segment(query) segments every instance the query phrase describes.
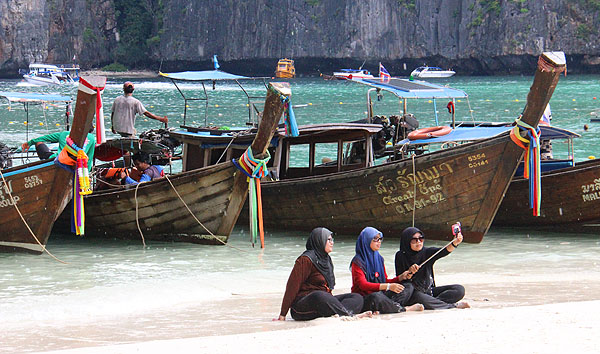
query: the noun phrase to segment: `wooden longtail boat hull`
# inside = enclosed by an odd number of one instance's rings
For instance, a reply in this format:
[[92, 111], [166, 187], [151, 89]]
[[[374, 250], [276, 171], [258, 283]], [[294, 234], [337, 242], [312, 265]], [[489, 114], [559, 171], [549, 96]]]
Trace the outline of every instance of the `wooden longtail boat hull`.
[[[131, 239], [141, 239], [143, 234], [144, 239], [181, 241], [206, 244], [222, 244], [227, 241], [241, 211], [248, 193], [248, 178], [229, 161], [215, 165], [196, 169], [140, 184], [136, 191], [136, 186], [131, 185], [124, 189], [114, 189], [95, 193], [85, 198], [86, 216], [86, 235], [92, 235]], [[289, 86], [285, 83], [272, 83], [268, 92], [262, 119], [256, 135], [251, 146], [255, 158], [263, 158], [283, 111], [283, 106], [280, 96], [275, 91], [289, 96]], [[178, 192], [185, 204], [177, 197]], [[68, 220], [69, 215], [65, 215], [64, 220]]]
[[[450, 226], [457, 221], [461, 222], [465, 241], [476, 243], [480, 242], [488, 230], [524, 151], [510, 140], [506, 133], [498, 137], [415, 157], [414, 161], [407, 159], [352, 171], [262, 183], [264, 223], [267, 227], [308, 231], [317, 226], [323, 226], [340, 233], [358, 233], [366, 226], [376, 227], [387, 236], [399, 237], [403, 229], [413, 224], [413, 210], [415, 225], [419, 227], [429, 239], [451, 240], [452, 236]], [[564, 69], [564, 59], [555, 61], [546, 57], [547, 61], [540, 59], [522, 119], [524, 123], [536, 127], [557, 83], [559, 75]]]
[[532, 211], [529, 205], [529, 182], [521, 177], [514, 178], [510, 185], [493, 223], [493, 226], [528, 227], [576, 232], [600, 232], [600, 160], [591, 160], [577, 164], [573, 167], [552, 171], [542, 174], [542, 194], [541, 215], [537, 217], [532, 216]]
[[[73, 174], [57, 166], [50, 160], [46, 160], [27, 164], [3, 170], [4, 180], [0, 179], [0, 240], [0, 251], [12, 252], [17, 251], [36, 253], [42, 253], [54, 223], [67, 204], [71, 196]], [[78, 92], [74, 118], [70, 136], [77, 145], [81, 146], [93, 122], [96, 104], [96, 95], [81, 86]], [[96, 87], [103, 87], [106, 79], [102, 77], [84, 77], [88, 82]], [[22, 220], [9, 195], [9, 191], [17, 202], [17, 206], [27, 225]]]

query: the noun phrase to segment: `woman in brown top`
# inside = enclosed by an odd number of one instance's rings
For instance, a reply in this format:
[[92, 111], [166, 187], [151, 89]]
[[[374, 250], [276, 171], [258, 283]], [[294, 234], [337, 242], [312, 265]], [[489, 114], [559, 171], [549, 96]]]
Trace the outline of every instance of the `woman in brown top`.
[[333, 296], [332, 291], [335, 284], [334, 267], [329, 254], [333, 249], [333, 233], [328, 229], [320, 227], [312, 231], [306, 243], [306, 250], [296, 261], [288, 280], [278, 320], [284, 320], [290, 308], [292, 318], [296, 320], [310, 320], [320, 317], [327, 317], [335, 315], [344, 316], [352, 316], [360, 312], [363, 306], [363, 297], [355, 293], [351, 293]]

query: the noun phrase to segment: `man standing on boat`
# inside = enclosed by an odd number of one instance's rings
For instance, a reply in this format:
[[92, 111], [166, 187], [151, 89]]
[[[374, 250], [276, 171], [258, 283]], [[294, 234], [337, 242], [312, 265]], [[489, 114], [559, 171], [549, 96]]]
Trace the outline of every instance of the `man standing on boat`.
[[142, 114], [149, 118], [154, 119], [166, 124], [168, 120], [167, 116], [161, 117], [154, 114], [146, 110], [142, 103], [137, 99], [133, 97], [134, 85], [133, 83], [128, 81], [124, 83], [123, 87], [124, 95], [116, 98], [112, 106], [111, 120], [112, 124], [112, 132], [120, 135], [123, 137], [133, 137], [136, 131], [134, 127], [136, 116], [138, 114]]

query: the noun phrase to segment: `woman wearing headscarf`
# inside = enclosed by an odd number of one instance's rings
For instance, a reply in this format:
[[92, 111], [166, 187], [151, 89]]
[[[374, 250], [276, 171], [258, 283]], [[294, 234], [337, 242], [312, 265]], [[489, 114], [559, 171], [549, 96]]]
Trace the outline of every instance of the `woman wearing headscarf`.
[[[463, 240], [462, 233], [458, 232], [455, 238], [445, 249], [441, 250], [437, 247], [424, 247], [424, 234], [418, 228], [412, 227], [407, 227], [402, 234], [400, 244], [400, 250], [396, 253], [395, 262], [396, 273], [400, 279], [410, 279], [414, 287], [413, 293], [409, 303], [422, 303], [426, 309], [466, 308], [471, 307], [465, 302], [458, 302], [464, 297], [465, 291], [463, 286], [458, 284], [442, 286], [435, 286], [433, 267], [435, 261], [450, 254]], [[421, 267], [419, 265], [439, 251], [441, 251]]]
[[335, 285], [334, 267], [329, 253], [333, 250], [333, 233], [326, 228], [320, 227], [313, 229], [306, 243], [306, 251], [298, 257], [289, 277], [278, 320], [284, 320], [290, 308], [292, 318], [296, 320], [310, 320], [320, 317], [327, 317], [335, 315], [344, 316], [352, 316], [361, 312], [363, 305], [363, 297], [354, 293], [332, 296], [332, 291]]
[[383, 233], [372, 227], [367, 227], [362, 230], [356, 242], [356, 253], [350, 264], [352, 275], [352, 292], [360, 294], [365, 297], [363, 310], [377, 311], [380, 313], [394, 313], [403, 312], [407, 310], [423, 310], [423, 306], [417, 304], [407, 308], [403, 307], [411, 297], [413, 290], [413, 286], [408, 282], [404, 284], [400, 284], [400, 279], [396, 277], [388, 280], [384, 264], [384, 260], [379, 251], [383, 238]]

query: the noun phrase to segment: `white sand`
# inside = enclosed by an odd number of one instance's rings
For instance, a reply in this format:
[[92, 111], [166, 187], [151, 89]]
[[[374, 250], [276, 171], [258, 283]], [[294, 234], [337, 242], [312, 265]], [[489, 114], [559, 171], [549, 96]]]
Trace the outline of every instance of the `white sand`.
[[152, 341], [130, 344], [82, 348], [52, 352], [57, 353], [261, 353], [269, 352], [288, 353], [347, 353], [351, 352], [402, 353], [598, 353], [600, 342], [599, 336], [600, 301], [590, 301], [530, 306], [498, 308], [473, 308], [464, 310], [428, 311], [421, 313], [411, 313], [379, 316], [369, 319], [346, 321], [341, 318], [330, 318], [311, 321], [309, 327], [297, 328], [294, 321], [279, 322], [275, 327], [281, 329], [263, 332], [169, 340]]

